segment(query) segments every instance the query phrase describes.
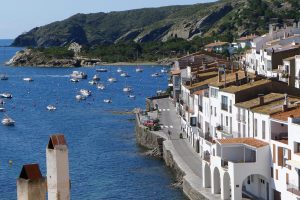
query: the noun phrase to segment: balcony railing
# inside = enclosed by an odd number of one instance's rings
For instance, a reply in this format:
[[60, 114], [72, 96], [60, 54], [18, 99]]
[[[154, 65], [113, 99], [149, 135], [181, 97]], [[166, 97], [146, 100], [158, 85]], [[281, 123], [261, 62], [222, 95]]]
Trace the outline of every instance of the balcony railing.
[[287, 191], [288, 191], [300, 197], [300, 188], [294, 185], [290, 184], [288, 184], [287, 187]]

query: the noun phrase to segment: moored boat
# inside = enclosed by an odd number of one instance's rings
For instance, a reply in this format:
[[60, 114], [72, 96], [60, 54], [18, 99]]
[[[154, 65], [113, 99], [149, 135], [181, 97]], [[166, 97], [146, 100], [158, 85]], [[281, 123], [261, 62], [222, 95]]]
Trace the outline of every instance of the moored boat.
[[164, 67], [165, 68], [161, 69], [161, 73], [168, 73], [168, 70]]
[[118, 68], [117, 71], [118, 73], [122, 73], [123, 72], [121, 68]]
[[9, 116], [5, 115], [6, 116], [2, 119], [1, 123], [6, 126], [14, 126], [15, 125], [15, 121], [11, 118]]
[[12, 98], [12, 94], [5, 92], [6, 93], [2, 93], [1, 92], [0, 97], [5, 98]]
[[128, 93], [132, 91], [132, 88], [128, 86], [127, 86], [123, 88], [123, 92], [124, 92]]
[[5, 74], [0, 74], [0, 80], [8, 80], [8, 76]]
[[119, 75], [122, 77], [129, 77], [129, 74], [125, 72], [124, 72]]
[[57, 108], [53, 105], [49, 105], [46, 107], [48, 111], [55, 111]]
[[80, 101], [81, 100], [85, 100], [87, 98], [82, 95], [76, 95], [75, 98]]
[[109, 71], [105, 68], [100, 68], [95, 70], [98, 72], [105, 72]]
[[144, 70], [142, 68], [138, 67], [137, 69], [136, 67], [136, 72], [143, 72]]
[[81, 95], [85, 97], [91, 96], [91, 91], [90, 90], [82, 89], [81, 88], [80, 93]]
[[32, 78], [28, 77], [27, 78], [23, 78], [23, 81], [32, 82], [34, 80]]
[[98, 83], [96, 82], [98, 81], [93, 80], [89, 81], [89, 84], [92, 85], [96, 85]]
[[112, 103], [112, 100], [110, 99], [104, 99], [104, 101], [103, 99], [104, 103]]
[[75, 78], [71, 78], [70, 81], [75, 83], [80, 81], [78, 80], [80, 79]]
[[108, 77], [108, 82], [112, 82], [111, 83], [117, 82], [117, 79], [112, 77], [110, 77], [109, 79]]
[[100, 81], [100, 77], [98, 75], [94, 75], [93, 78], [94, 81]]
[[70, 76], [71, 78], [80, 79], [87, 79], [87, 74], [83, 72], [77, 71], [73, 71], [73, 72]]
[[150, 76], [155, 77], [160, 77], [162, 75], [158, 73], [155, 73]]
[[103, 83], [99, 83], [98, 85], [97, 83], [97, 88], [101, 90], [104, 90], [105, 89], [105, 85]]

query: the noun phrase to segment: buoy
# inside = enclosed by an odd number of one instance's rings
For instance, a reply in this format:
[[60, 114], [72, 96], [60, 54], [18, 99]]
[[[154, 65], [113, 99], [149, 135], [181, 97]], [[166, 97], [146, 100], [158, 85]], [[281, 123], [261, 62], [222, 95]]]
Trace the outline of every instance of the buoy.
[[9, 160], [9, 164], [12, 165], [13, 161], [11, 160]]

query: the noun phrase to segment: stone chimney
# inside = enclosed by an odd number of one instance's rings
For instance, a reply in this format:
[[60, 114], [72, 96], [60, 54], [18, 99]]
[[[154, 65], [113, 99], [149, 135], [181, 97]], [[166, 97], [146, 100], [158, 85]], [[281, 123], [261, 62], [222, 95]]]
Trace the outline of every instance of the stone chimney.
[[46, 149], [47, 172], [48, 199], [49, 200], [70, 200], [70, 185], [69, 170], [68, 149], [66, 141], [64, 135], [61, 134], [51, 135]]
[[288, 97], [286, 93], [285, 95], [284, 104], [282, 106], [282, 111], [284, 112], [288, 110], [288, 106], [289, 102], [288, 101]]
[[218, 82], [220, 83], [222, 80], [222, 76], [220, 68], [218, 71]]
[[239, 78], [238, 73], [235, 73], [235, 79], [236, 85], [240, 85], [238, 84], [239, 82]]
[[18, 179], [17, 180], [17, 199], [20, 200], [46, 200], [46, 178], [41, 175], [40, 169], [38, 164], [28, 164], [23, 166], [20, 174]]
[[264, 95], [263, 94], [259, 94], [259, 98], [258, 96], [259, 100], [259, 104], [260, 106], [264, 105]]

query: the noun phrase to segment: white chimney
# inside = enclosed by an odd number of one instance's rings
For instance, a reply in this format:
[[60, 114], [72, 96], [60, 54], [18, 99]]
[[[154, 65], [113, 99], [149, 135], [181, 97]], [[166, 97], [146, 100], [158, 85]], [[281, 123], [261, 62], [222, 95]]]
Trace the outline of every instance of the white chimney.
[[59, 134], [55, 135], [51, 135], [46, 150], [47, 172], [48, 199], [49, 200], [70, 200], [70, 185], [69, 170], [68, 149], [66, 141], [64, 135]]
[[17, 199], [20, 200], [46, 200], [46, 178], [41, 175], [40, 169], [38, 164], [28, 164], [23, 166], [19, 177], [17, 180]]

